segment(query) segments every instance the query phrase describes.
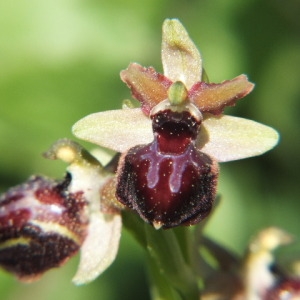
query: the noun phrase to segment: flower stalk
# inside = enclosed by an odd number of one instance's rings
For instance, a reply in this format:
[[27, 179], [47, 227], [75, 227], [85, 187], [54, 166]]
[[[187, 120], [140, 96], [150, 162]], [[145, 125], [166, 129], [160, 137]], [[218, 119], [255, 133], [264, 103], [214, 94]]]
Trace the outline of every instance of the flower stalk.
[[193, 270], [192, 261], [189, 261], [189, 246], [196, 250], [196, 244], [186, 243], [187, 237], [190, 238], [192, 231], [187, 227], [166, 230], [157, 230], [145, 223], [135, 215], [123, 211], [123, 225], [135, 238], [141, 246], [145, 249], [149, 263], [150, 283], [153, 285], [151, 289], [155, 295], [153, 299], [166, 299], [170, 300], [183, 299], [199, 299], [200, 290], [199, 290], [197, 277]]

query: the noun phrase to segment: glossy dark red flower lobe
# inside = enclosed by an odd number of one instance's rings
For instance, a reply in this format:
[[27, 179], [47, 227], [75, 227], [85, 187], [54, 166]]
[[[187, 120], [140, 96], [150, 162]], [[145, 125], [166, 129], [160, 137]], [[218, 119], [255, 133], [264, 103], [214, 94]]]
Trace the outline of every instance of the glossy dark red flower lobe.
[[194, 116], [187, 110], [180, 111], [165, 109], [152, 115], [154, 141], [147, 145], [142, 145], [131, 148], [128, 152], [123, 155], [118, 172], [117, 197], [121, 203], [134, 210], [146, 221], [157, 227], [170, 228], [181, 224], [188, 225], [194, 224], [205, 218], [210, 211], [214, 200], [218, 169], [217, 163], [211, 158], [197, 149], [195, 143], [201, 121]]

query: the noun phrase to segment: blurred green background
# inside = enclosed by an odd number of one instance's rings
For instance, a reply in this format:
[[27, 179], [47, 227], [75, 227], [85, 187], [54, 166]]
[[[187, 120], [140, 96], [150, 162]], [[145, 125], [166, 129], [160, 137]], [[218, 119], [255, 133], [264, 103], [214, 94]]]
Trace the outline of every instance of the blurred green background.
[[[47, 149], [52, 142], [61, 137], [72, 137], [70, 128], [77, 120], [90, 113], [120, 107], [122, 99], [131, 97], [129, 91], [119, 78], [119, 71], [127, 67], [129, 62], [136, 61], [146, 66], [152, 65], [161, 71], [160, 55], [161, 27], [164, 18], [180, 18], [204, 57], [204, 66], [212, 82], [220, 82], [245, 72], [256, 85], [254, 92], [234, 108], [227, 109], [226, 113], [256, 120], [276, 128], [281, 133], [281, 141], [278, 147], [263, 156], [240, 161], [222, 164], [219, 191], [222, 196], [222, 201], [207, 227], [207, 234], [235, 252], [242, 254], [250, 238], [258, 229], [275, 224], [300, 238], [299, 166], [300, 92], [300, 0], [279, 1], [275, 0], [186, 0], [131, 0], [125, 1], [83, 0], [24, 0], [20, 1], [1, 1], [0, 9], [0, 192], [23, 181], [31, 174], [45, 174], [58, 178], [63, 175], [65, 167], [63, 163], [44, 160], [40, 154]], [[11, 276], [0, 270], [0, 296], [1, 300], [36, 299], [99, 299], [104, 300], [149, 299], [143, 251], [125, 231], [116, 263], [93, 283], [83, 287], [74, 287], [70, 281], [75, 271], [78, 258], [73, 260], [60, 270], [51, 271], [40, 281], [31, 285], [20, 284]], [[300, 243], [296, 243], [278, 252], [278, 257], [284, 261], [291, 257], [299, 257]], [[82, 143], [90, 149], [94, 146]]]

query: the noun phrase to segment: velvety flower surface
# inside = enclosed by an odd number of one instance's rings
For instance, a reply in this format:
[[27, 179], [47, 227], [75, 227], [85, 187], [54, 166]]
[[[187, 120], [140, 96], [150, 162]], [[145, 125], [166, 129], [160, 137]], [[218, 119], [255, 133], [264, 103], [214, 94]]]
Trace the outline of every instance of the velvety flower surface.
[[200, 54], [184, 28], [178, 20], [165, 20], [163, 27], [162, 58], [164, 75], [156, 72], [154, 68], [145, 68], [135, 63], [129, 65], [127, 69], [121, 72], [121, 78], [130, 88], [134, 97], [141, 102], [141, 108], [117, 110], [98, 113], [85, 117], [73, 126], [73, 131], [76, 136], [122, 153], [117, 174], [117, 197], [122, 204], [136, 211], [146, 221], [158, 228], [162, 227], [167, 228], [182, 224], [189, 225], [199, 222], [209, 213], [215, 197], [218, 172], [217, 161], [221, 162], [259, 155], [272, 148], [278, 142], [278, 133], [271, 128], [249, 120], [221, 115], [225, 106], [234, 105], [237, 100], [245, 96], [253, 89], [254, 85], [248, 81], [246, 76], [242, 75], [218, 84], [205, 82], [202, 72], [202, 60]]

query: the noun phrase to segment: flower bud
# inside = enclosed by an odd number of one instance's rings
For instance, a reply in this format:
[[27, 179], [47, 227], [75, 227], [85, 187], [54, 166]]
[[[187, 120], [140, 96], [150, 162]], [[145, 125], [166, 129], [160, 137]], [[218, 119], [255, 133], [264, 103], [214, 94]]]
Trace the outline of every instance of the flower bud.
[[268, 291], [264, 298], [264, 300], [287, 300], [287, 299], [291, 300], [295, 300], [300, 299], [300, 279], [298, 278], [292, 279], [294, 278], [290, 278], [282, 281], [277, 284], [272, 288]]
[[0, 197], [0, 265], [6, 270], [15, 274], [20, 280], [27, 281], [32, 281], [37, 279], [46, 271], [51, 268], [59, 266], [63, 264], [78, 251], [86, 235], [87, 219], [85, 213], [86, 203], [80, 192], [76, 193], [69, 193], [67, 189], [71, 179], [69, 174], [64, 181], [60, 182], [53, 181], [47, 178], [36, 176], [32, 177], [25, 183], [10, 189]]

